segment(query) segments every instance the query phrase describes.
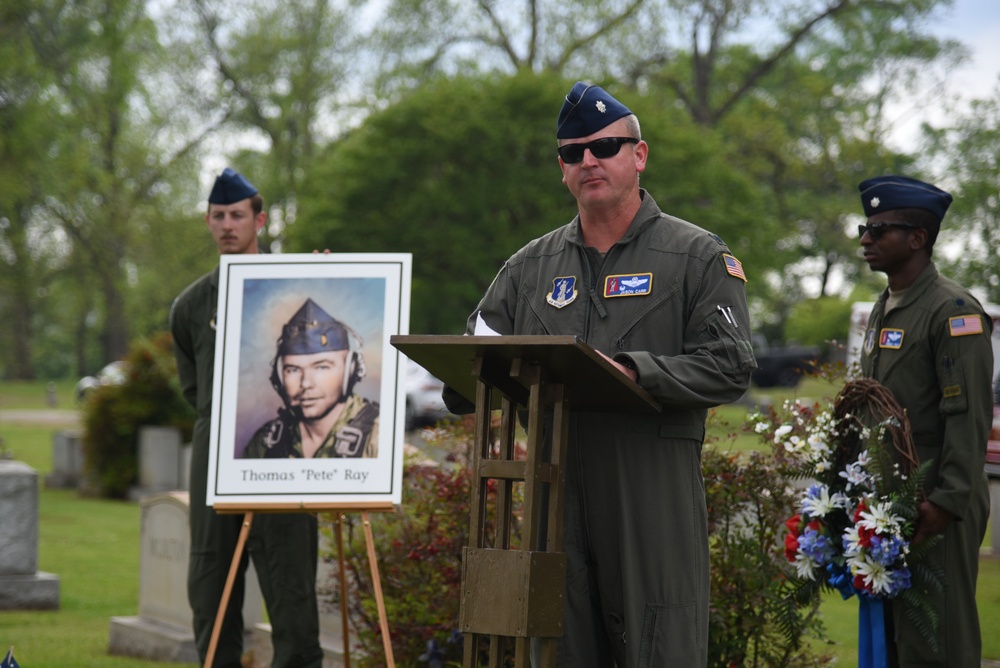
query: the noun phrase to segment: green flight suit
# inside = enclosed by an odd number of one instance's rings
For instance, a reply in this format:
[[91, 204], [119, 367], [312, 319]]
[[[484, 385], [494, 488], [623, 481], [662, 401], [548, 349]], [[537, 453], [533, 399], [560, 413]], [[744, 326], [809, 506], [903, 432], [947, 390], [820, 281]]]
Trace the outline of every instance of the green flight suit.
[[[378, 454], [378, 423], [379, 405], [357, 395], [350, 395], [345, 402], [345, 407], [324, 442], [312, 458], [335, 458], [354, 457], [375, 458]], [[303, 457], [303, 453], [298, 423], [283, 410], [283, 414], [259, 428], [248, 442], [242, 454], [242, 458]]]
[[[171, 307], [170, 320], [181, 388], [186, 399], [197, 411], [192, 447], [190, 475], [190, 559], [188, 577], [188, 595], [192, 611], [196, 646], [204, 663], [243, 519], [239, 514], [217, 514], [206, 502], [215, 352], [219, 267], [187, 287], [176, 299]], [[257, 514], [247, 541], [247, 553], [252, 557], [272, 628], [273, 668], [321, 668], [323, 655], [319, 642], [318, 608], [315, 587], [318, 551], [317, 517], [306, 513]], [[213, 663], [214, 668], [240, 668], [244, 633], [242, 615], [245, 570], [248, 564], [245, 553], [232, 589]]]
[[[566, 481], [564, 547], [568, 559], [564, 635], [559, 644], [558, 666], [569, 668], [650, 668], [703, 666], [707, 663], [709, 583], [707, 514], [700, 460], [708, 408], [737, 399], [747, 390], [755, 363], [750, 342], [749, 317], [742, 270], [721, 239], [685, 221], [662, 213], [650, 195], [642, 190], [642, 205], [626, 233], [604, 256], [584, 246], [578, 219], [526, 245], [505, 263], [468, 322], [467, 333], [477, 333], [477, 322], [502, 335], [576, 335], [598, 350], [636, 365], [639, 385], [663, 403], [663, 413], [653, 417], [604, 412], [571, 413]], [[467, 412], [471, 406], [446, 389], [445, 400], [454, 412]]]
[[895, 644], [900, 666], [980, 667], [981, 639], [975, 596], [979, 552], [989, 514], [989, 490], [984, 468], [987, 441], [992, 422], [992, 320], [970, 292], [940, 274], [931, 263], [905, 293], [900, 304], [885, 314], [887, 291], [881, 295], [870, 316], [861, 354], [862, 375], [876, 379], [890, 390], [909, 416], [919, 461], [934, 460], [924, 484], [928, 499], [955, 517], [929, 557], [942, 568], [946, 578], [944, 591], [933, 598], [940, 617], [940, 639], [943, 652], [935, 657], [924, 636], [908, 620], [898, 603], [893, 605], [892, 622], [895, 628]]

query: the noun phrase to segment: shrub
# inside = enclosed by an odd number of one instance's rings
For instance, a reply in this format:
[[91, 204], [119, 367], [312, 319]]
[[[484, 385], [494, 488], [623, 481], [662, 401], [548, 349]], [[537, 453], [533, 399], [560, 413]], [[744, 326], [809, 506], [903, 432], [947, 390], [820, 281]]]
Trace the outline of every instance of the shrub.
[[106, 385], [96, 388], [88, 397], [82, 411], [84, 431], [82, 439], [87, 480], [93, 488], [87, 491], [111, 498], [124, 498], [138, 479], [138, 434], [140, 427], [147, 425], [179, 427], [184, 439], [190, 440], [195, 413], [181, 396], [172, 349], [172, 337], [164, 333], [154, 338], [135, 342], [127, 355], [128, 373], [125, 382], [119, 385]]
[[[709, 443], [704, 450], [703, 466], [709, 515], [711, 567], [709, 665], [723, 667], [820, 665], [825, 658], [812, 656], [803, 641], [808, 634], [822, 634], [816, 599], [803, 606], [794, 599], [783, 554], [784, 523], [795, 503], [794, 491], [788, 484], [791, 469], [776, 449], [735, 455]], [[468, 544], [470, 473], [465, 456], [470, 450], [472, 437], [467, 422], [442, 427], [442, 441], [452, 443], [450, 467], [432, 468], [407, 465], [404, 475], [403, 506], [398, 512], [372, 515], [373, 532], [378, 542], [378, 561], [396, 666], [440, 668], [462, 665], [462, 645], [458, 638], [462, 547]], [[357, 658], [362, 668], [383, 666], [383, 650], [363, 533], [354, 525], [345, 546], [351, 619], [363, 651]]]

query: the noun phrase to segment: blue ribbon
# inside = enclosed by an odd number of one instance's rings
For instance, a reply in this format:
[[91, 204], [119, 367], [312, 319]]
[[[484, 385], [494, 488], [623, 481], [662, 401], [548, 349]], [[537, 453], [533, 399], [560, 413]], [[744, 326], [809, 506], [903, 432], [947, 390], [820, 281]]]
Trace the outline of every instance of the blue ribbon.
[[826, 568], [829, 575], [828, 579], [828, 583], [841, 594], [843, 599], [846, 600], [853, 596], [855, 592], [853, 585], [853, 579], [849, 571], [846, 566], [829, 563]]
[[858, 664], [859, 668], [887, 668], [888, 664], [887, 647], [887, 642], [884, 623], [884, 609], [882, 599], [861, 595], [859, 599], [859, 635]]

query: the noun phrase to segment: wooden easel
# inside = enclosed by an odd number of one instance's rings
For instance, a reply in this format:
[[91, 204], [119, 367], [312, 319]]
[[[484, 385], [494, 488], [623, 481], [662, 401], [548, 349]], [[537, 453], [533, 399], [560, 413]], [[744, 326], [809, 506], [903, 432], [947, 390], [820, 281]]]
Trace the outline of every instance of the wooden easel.
[[336, 538], [338, 554], [344, 661], [345, 668], [350, 668], [350, 656], [345, 567], [342, 532], [343, 516], [339, 513], [360, 511], [364, 530], [367, 550], [387, 667], [394, 668], [394, 661], [384, 601], [378, 568], [369, 512], [387, 512], [395, 509], [391, 502], [358, 504], [314, 504], [304, 503], [272, 504], [258, 504], [251, 509], [242, 504], [217, 503], [213, 507], [216, 512], [222, 514], [244, 512], [243, 521], [217, 614], [206, 657], [204, 668], [212, 668], [222, 624], [252, 525], [255, 512], [336, 512]]

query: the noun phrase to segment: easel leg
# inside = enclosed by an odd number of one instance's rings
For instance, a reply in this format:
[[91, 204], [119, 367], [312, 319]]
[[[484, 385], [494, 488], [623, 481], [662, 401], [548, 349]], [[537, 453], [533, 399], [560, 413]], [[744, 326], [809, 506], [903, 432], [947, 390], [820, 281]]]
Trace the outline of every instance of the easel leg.
[[248, 536], [252, 525], [254, 512], [249, 511], [244, 514], [244, 519], [221, 600], [206, 657], [204, 668], [212, 668], [214, 657], [222, 627], [223, 621]]
[[350, 668], [350, 656], [348, 622], [347, 587], [345, 562], [343, 546], [343, 515], [338, 514], [336, 521], [336, 538], [338, 553], [340, 595], [342, 626], [343, 648], [343, 658], [344, 668]]
[[368, 511], [361, 511], [362, 518], [365, 534], [368, 557], [371, 569], [373, 586], [379, 617], [387, 668], [394, 668], [394, 661], [386, 613], [377, 564], [372, 531]]

